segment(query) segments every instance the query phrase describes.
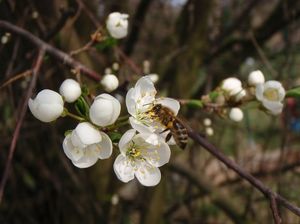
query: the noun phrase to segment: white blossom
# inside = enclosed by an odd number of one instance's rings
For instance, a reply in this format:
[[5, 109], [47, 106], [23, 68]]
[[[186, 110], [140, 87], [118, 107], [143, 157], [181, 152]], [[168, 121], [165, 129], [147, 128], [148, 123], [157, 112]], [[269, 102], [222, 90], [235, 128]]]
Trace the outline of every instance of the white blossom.
[[269, 112], [274, 115], [277, 115], [281, 113], [283, 108], [283, 104], [282, 102], [285, 96], [285, 90], [280, 82], [272, 80], [266, 82], [262, 84], [258, 84], [256, 87], [256, 96], [257, 100], [261, 102], [262, 104], [268, 111]]
[[[161, 174], [159, 168], [168, 162], [170, 158], [170, 149], [168, 145], [163, 141], [150, 141], [146, 142], [145, 139], [149, 139], [148, 134], [141, 133], [137, 135], [135, 130], [131, 129], [126, 132], [122, 137], [119, 142], [120, 155], [116, 159], [113, 166], [115, 172], [117, 176], [121, 181], [126, 183], [133, 179], [136, 177], [141, 184], [145, 186], [154, 186], [159, 183], [161, 178]], [[152, 138], [155, 139], [160, 139], [158, 138]]]
[[95, 164], [98, 159], [106, 159], [110, 157], [112, 153], [112, 143], [109, 137], [105, 133], [98, 130], [91, 124], [87, 122], [83, 122], [78, 124], [76, 128], [69, 134], [65, 138], [63, 142], [63, 149], [66, 155], [72, 162], [76, 167], [82, 168], [86, 168], [91, 166]]
[[259, 84], [263, 84], [265, 82], [265, 78], [263, 74], [260, 70], [255, 70], [257, 71], [253, 71], [249, 74], [248, 79], [248, 84], [251, 86], [255, 86]]
[[106, 26], [111, 36], [117, 39], [120, 39], [125, 37], [126, 35], [127, 37], [128, 29], [128, 14], [122, 14], [118, 12], [112, 12], [114, 13], [110, 13], [106, 22]]
[[29, 108], [31, 112], [35, 117], [41, 121], [46, 122], [50, 122], [55, 120], [59, 117], [60, 117], [63, 112], [64, 108], [64, 104], [62, 96], [60, 95], [56, 92], [48, 89], [44, 89], [38, 93], [35, 99], [29, 99], [28, 104]]
[[119, 84], [119, 81], [117, 77], [113, 74], [107, 74], [102, 78], [101, 83], [104, 88], [105, 91], [110, 92], [111, 92], [118, 88]]
[[221, 85], [221, 89], [225, 92], [226, 95], [230, 97], [230, 99], [234, 100], [236, 102], [240, 101], [246, 95], [246, 91], [243, 89], [242, 84], [240, 80], [234, 77], [230, 77], [222, 81]]
[[229, 117], [232, 121], [238, 122], [242, 121], [243, 117], [243, 112], [240, 108], [236, 107], [231, 109], [230, 108]]
[[81, 89], [80, 84], [76, 81], [72, 79], [66, 79], [61, 85], [59, 89], [60, 94], [63, 96], [66, 102], [71, 103], [75, 102], [80, 96], [81, 94]]
[[[151, 118], [147, 112], [156, 104], [160, 104], [165, 107], [169, 108], [174, 114], [176, 116], [180, 108], [180, 105], [178, 101], [170, 98], [155, 98], [156, 94], [156, 90], [152, 81], [149, 76], [144, 76], [137, 81], [136, 85], [127, 92], [126, 99], [126, 104], [128, 112], [131, 116], [129, 119], [131, 126], [139, 132], [142, 133], [155, 133], [160, 134], [165, 128], [161, 123]], [[163, 138], [169, 132], [164, 132], [161, 137]], [[172, 137], [170, 143], [174, 144]]]
[[97, 125], [104, 127], [112, 124], [116, 121], [120, 114], [121, 108], [121, 106], [118, 100], [114, 97], [108, 94], [101, 94], [95, 98], [94, 101], [91, 106], [89, 111], [89, 115], [92, 122]]

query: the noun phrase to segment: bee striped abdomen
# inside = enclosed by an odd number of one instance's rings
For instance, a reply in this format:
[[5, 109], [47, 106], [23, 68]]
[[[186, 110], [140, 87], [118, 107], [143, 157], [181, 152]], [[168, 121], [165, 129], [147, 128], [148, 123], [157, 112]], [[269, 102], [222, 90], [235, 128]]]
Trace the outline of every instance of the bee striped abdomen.
[[188, 140], [188, 136], [186, 128], [184, 126], [179, 120], [175, 119], [173, 122], [173, 128], [170, 129], [173, 137], [174, 137], [176, 143], [180, 148], [184, 149], [186, 146]]

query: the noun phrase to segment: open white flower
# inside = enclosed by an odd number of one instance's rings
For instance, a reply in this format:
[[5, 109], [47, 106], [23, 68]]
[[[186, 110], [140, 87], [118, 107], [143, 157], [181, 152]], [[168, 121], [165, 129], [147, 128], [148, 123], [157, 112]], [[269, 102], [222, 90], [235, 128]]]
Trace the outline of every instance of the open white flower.
[[35, 117], [41, 121], [46, 122], [50, 122], [55, 120], [59, 117], [60, 117], [63, 112], [64, 108], [64, 104], [62, 96], [60, 95], [56, 92], [48, 89], [44, 89], [38, 93], [35, 99], [29, 99], [28, 104], [29, 108], [31, 112]]
[[249, 74], [248, 79], [248, 84], [251, 86], [255, 86], [259, 84], [263, 84], [265, 82], [265, 78], [263, 74], [260, 70], [256, 70], [254, 71], [253, 71]]
[[98, 159], [106, 159], [110, 157], [112, 153], [112, 143], [109, 137], [105, 133], [98, 130], [91, 124], [87, 122], [83, 122], [78, 124], [76, 128], [69, 134], [65, 138], [63, 142], [63, 148], [66, 155], [72, 162], [76, 167], [82, 168], [86, 168], [91, 166], [95, 164]]
[[61, 85], [59, 89], [60, 94], [63, 96], [66, 102], [70, 103], [74, 102], [80, 97], [81, 93], [81, 89], [80, 84], [76, 81], [72, 79], [66, 79]]
[[119, 84], [119, 81], [117, 77], [113, 74], [107, 74], [102, 78], [101, 83], [105, 90], [105, 91], [110, 92], [111, 92], [118, 88]]
[[243, 89], [242, 84], [240, 80], [234, 77], [230, 77], [222, 81], [221, 88], [226, 94], [229, 98], [237, 102], [241, 100], [246, 95], [246, 91]]
[[110, 13], [106, 22], [106, 26], [111, 36], [117, 39], [119, 39], [123, 38], [127, 35], [128, 31], [128, 14], [122, 14], [118, 12], [112, 12], [114, 13]]
[[285, 90], [280, 82], [272, 80], [266, 82], [262, 84], [258, 84], [256, 87], [256, 97], [259, 102], [260, 100], [262, 104], [272, 115], [277, 115], [281, 113], [283, 108], [283, 104], [282, 102], [285, 96]]
[[[175, 116], [177, 115], [180, 108], [180, 105], [178, 101], [170, 98], [155, 98], [156, 94], [156, 90], [152, 81], [149, 76], [144, 76], [138, 80], [135, 86], [129, 90], [126, 96], [126, 104], [128, 112], [131, 116], [129, 119], [131, 126], [139, 132], [142, 133], [150, 133], [148, 134], [154, 133], [158, 134], [162, 132], [165, 128], [161, 123], [152, 119], [147, 112], [156, 104], [160, 104], [172, 110]], [[168, 131], [163, 134], [168, 135]]]
[[243, 116], [243, 112], [240, 108], [236, 107], [234, 108], [232, 108], [229, 113], [229, 118], [233, 121], [238, 122], [242, 121], [244, 114]]
[[114, 97], [108, 94], [101, 94], [95, 98], [94, 101], [91, 106], [89, 111], [89, 115], [92, 122], [97, 125], [104, 127], [112, 124], [116, 121], [120, 114], [121, 108], [121, 106], [118, 100]]
[[168, 162], [170, 158], [170, 149], [168, 145], [163, 141], [155, 142], [146, 142], [145, 139], [149, 139], [148, 134], [141, 133], [137, 135], [135, 130], [131, 129], [126, 132], [122, 137], [119, 142], [119, 148], [121, 153], [116, 159], [113, 166], [116, 174], [118, 178], [123, 182], [128, 182], [136, 177], [141, 184], [145, 186], [154, 186], [159, 183], [161, 178], [161, 174], [159, 168]]

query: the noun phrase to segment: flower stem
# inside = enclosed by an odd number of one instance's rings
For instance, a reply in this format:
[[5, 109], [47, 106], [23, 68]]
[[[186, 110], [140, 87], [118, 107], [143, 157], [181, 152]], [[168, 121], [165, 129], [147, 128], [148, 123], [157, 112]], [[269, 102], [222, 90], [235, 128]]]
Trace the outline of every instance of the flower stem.
[[65, 108], [64, 107], [63, 117], [66, 116], [68, 116], [72, 118], [81, 122], [81, 121], [85, 121], [85, 118], [81, 117], [70, 112]]

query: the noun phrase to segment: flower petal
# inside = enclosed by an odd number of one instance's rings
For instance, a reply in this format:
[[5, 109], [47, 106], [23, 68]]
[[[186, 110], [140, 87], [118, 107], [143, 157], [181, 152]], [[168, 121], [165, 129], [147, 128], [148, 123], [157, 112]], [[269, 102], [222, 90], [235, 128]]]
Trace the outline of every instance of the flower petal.
[[142, 185], [147, 186], [153, 186], [157, 185], [160, 181], [161, 177], [161, 173], [159, 169], [156, 167], [152, 166], [149, 164], [145, 162], [143, 163], [141, 163], [138, 169], [135, 173], [135, 175], [138, 180]]
[[70, 160], [74, 160], [76, 161], [83, 157], [84, 154], [82, 149], [77, 148], [72, 145], [71, 139], [71, 135], [67, 135], [69, 136], [66, 136], [63, 142], [63, 148], [64, 152], [66, 155]]
[[142, 151], [143, 156], [152, 166], [157, 167], [163, 166], [165, 164], [169, 162], [171, 154], [170, 148], [169, 148], [168, 144], [164, 143], [159, 143], [161, 144], [151, 146], [145, 150]]
[[127, 149], [126, 148], [127, 144], [132, 140], [136, 133], [136, 130], [135, 129], [131, 129], [127, 131], [126, 131], [121, 138], [119, 142], [119, 148], [122, 154], [125, 156], [126, 154]]
[[72, 159], [72, 163], [75, 164], [73, 165], [79, 168], [87, 168], [92, 166], [97, 162], [98, 158], [93, 156], [89, 157], [90, 156], [85, 156], [83, 157], [77, 161], [73, 160]]
[[166, 107], [172, 110], [173, 111], [175, 116], [177, 115], [180, 108], [180, 105], [178, 101], [174, 99], [170, 98], [166, 98], [162, 97], [164, 98], [158, 98], [156, 101], [157, 104], [161, 104]]
[[[86, 145], [94, 144], [100, 142], [102, 138], [100, 133], [93, 125], [88, 122], [83, 122], [78, 124], [74, 131], [78, 137], [80, 141], [81, 142]], [[73, 142], [73, 139], [72, 140]], [[73, 143], [74, 145], [74, 142]]]
[[126, 106], [129, 114], [133, 116], [137, 115], [136, 114], [136, 102], [134, 98], [135, 93], [135, 89], [133, 88], [129, 89], [129, 90], [126, 95]]
[[255, 92], [257, 100], [262, 101], [264, 97], [263, 95], [264, 91], [264, 84], [260, 84], [256, 85], [256, 91]]
[[281, 113], [283, 108], [283, 104], [280, 102], [275, 101], [275, 102], [273, 101], [263, 100], [262, 103], [264, 107], [268, 109], [271, 114], [276, 115], [280, 114]]
[[106, 159], [110, 157], [112, 153], [113, 149], [112, 142], [108, 135], [103, 132], [100, 132], [100, 133], [102, 137], [102, 139], [100, 143], [97, 144], [100, 146], [100, 152], [98, 157], [101, 159]]
[[132, 127], [133, 128], [139, 132], [142, 133], [153, 133], [155, 131], [154, 127], [147, 126], [143, 124], [133, 117], [131, 117], [130, 116], [129, 121]]
[[130, 163], [126, 158], [126, 157], [121, 154], [116, 158], [116, 159], [113, 166], [114, 170], [115, 173], [119, 180], [126, 183], [133, 179], [134, 177], [134, 172], [133, 168], [130, 164]]

